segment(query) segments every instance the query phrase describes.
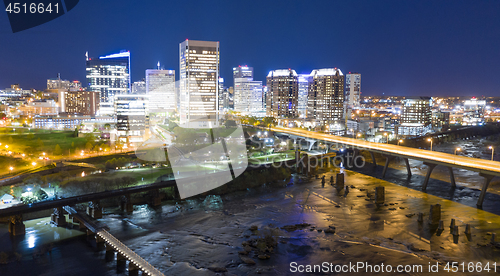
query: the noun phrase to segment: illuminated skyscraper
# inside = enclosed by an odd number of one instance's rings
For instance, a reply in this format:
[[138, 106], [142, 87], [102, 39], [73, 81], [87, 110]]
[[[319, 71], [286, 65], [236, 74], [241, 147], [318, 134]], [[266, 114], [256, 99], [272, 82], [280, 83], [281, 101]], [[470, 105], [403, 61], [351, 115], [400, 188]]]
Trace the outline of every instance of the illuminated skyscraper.
[[240, 78], [253, 78], [253, 67], [243, 66], [239, 65], [241, 66], [235, 67], [233, 69], [233, 79]]
[[360, 101], [361, 89], [360, 91], [361, 74], [357, 73], [353, 73], [349, 72], [351, 73], [345, 75], [345, 101], [344, 106], [345, 112], [345, 116], [348, 120], [352, 118], [352, 113], [353, 109], [357, 109], [360, 108]]
[[255, 81], [250, 77], [243, 78], [234, 78], [234, 110], [241, 113], [246, 114], [250, 114], [253, 112], [258, 112], [262, 110], [262, 81]]
[[331, 126], [340, 124], [343, 119], [344, 91], [344, 76], [340, 69], [334, 68], [330, 68], [326, 69], [313, 70], [310, 76], [308, 96], [308, 118], [316, 121], [320, 125]]
[[120, 94], [129, 94], [131, 86], [130, 75], [130, 51], [122, 51], [122, 52], [96, 58], [87, 58], [86, 63], [86, 75], [89, 92], [90, 91], [100, 92], [100, 113], [101, 115], [113, 113], [113, 106], [114, 96]]
[[298, 117], [298, 76], [294, 69], [284, 69], [282, 70], [278, 70], [270, 71], [267, 77], [266, 111], [266, 115], [269, 116], [287, 118], [294, 118]]
[[432, 110], [431, 112], [432, 101], [430, 97], [406, 97], [403, 102], [401, 117], [401, 124], [397, 126], [397, 131], [398, 135], [405, 136], [418, 136], [423, 135], [430, 131], [432, 126]]
[[304, 119], [307, 115], [307, 106], [309, 83], [310, 75], [308, 74], [299, 74], [298, 79], [298, 85], [299, 89], [298, 98], [298, 109], [299, 117]]
[[175, 70], [163, 70], [147, 69], [146, 72], [146, 92], [149, 97], [150, 101], [149, 105], [149, 109], [151, 113], [164, 113], [166, 112], [171, 113], [175, 111], [177, 107], [177, 103], [175, 87]]
[[187, 127], [210, 127], [218, 124], [218, 118], [219, 88], [218, 84], [219, 74], [219, 42], [204, 41], [184, 40], [180, 45], [180, 123]]
[[345, 75], [345, 99], [349, 106], [353, 108], [359, 108], [360, 106], [360, 102], [361, 88], [360, 90], [361, 74], [359, 73], [350, 73]]

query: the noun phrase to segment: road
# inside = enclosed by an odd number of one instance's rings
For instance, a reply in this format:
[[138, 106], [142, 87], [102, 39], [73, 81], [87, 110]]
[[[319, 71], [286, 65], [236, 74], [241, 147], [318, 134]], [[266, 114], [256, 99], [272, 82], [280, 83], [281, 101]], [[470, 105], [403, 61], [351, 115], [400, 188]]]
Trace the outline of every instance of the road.
[[418, 149], [395, 145], [370, 142], [357, 139], [336, 136], [304, 130], [279, 127], [274, 127], [270, 130], [277, 132], [308, 138], [355, 147], [359, 149], [363, 149], [387, 155], [395, 156], [423, 161], [429, 163], [466, 169], [490, 175], [500, 176], [500, 162], [468, 157], [433, 151]]

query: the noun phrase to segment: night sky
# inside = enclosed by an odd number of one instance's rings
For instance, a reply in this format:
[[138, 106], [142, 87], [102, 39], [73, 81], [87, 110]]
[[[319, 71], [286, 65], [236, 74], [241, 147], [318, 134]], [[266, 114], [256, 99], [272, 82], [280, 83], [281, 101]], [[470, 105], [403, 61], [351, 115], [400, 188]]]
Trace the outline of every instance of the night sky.
[[179, 70], [179, 43], [186, 39], [220, 41], [221, 57], [221, 76], [226, 79], [226, 84], [232, 85], [232, 67], [245, 64], [254, 67], [255, 79], [264, 81], [269, 70], [291, 68], [300, 73], [309, 73], [312, 69], [338, 67], [345, 73], [350, 71], [362, 73], [362, 95], [383, 95], [472, 96], [500, 96], [500, 1], [328, 1], [274, 1], [198, 1], [80, 0], [79, 4], [68, 13], [48, 23], [13, 35], [5, 11], [0, 11], [0, 90], [17, 82], [24, 88], [45, 89], [47, 78], [56, 77], [59, 72], [64, 79], [85, 81], [85, 51], [92, 57], [113, 53], [123, 49], [131, 50], [132, 82], [144, 78], [144, 69], [155, 68], [158, 61], [168, 69]]

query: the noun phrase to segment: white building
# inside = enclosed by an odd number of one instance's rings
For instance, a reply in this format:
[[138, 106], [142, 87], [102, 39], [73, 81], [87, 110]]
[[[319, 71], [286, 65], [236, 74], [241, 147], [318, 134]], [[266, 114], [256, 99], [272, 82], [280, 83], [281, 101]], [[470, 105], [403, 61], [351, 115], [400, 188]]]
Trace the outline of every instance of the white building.
[[116, 116], [116, 123], [117, 139], [121, 141], [121, 142], [134, 143], [142, 142], [146, 140], [149, 130], [149, 112], [148, 107], [149, 97], [146, 95], [132, 95], [115, 95], [114, 104], [114, 112]]
[[163, 70], [147, 69], [146, 72], [146, 93], [149, 97], [150, 100], [149, 105], [149, 112], [154, 113], [171, 113], [175, 111], [177, 107], [177, 102], [175, 86], [175, 70]]
[[234, 110], [243, 114], [251, 114], [256, 112], [260, 112], [263, 110], [262, 93], [262, 81], [254, 81], [253, 78], [247, 77], [249, 78], [235, 78], [234, 87]]

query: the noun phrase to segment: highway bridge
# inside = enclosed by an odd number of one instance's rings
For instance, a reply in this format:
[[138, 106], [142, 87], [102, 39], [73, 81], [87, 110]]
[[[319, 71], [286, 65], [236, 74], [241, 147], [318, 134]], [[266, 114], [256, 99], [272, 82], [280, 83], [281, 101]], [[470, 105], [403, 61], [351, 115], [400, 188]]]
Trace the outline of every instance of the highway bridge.
[[411, 176], [411, 171], [409, 166], [408, 159], [423, 161], [428, 167], [428, 170], [422, 188], [425, 192], [431, 174], [434, 168], [438, 165], [449, 167], [452, 188], [456, 188], [453, 170], [453, 168], [459, 168], [477, 172], [485, 179], [477, 204], [480, 209], [485, 197], [487, 189], [492, 178], [496, 176], [500, 176], [500, 162], [481, 159], [455, 155], [446, 153], [419, 149], [396, 145], [370, 142], [352, 138], [342, 137], [293, 128], [273, 127], [264, 129], [287, 135], [294, 140], [302, 138], [310, 143], [314, 143], [317, 141], [323, 141], [331, 145], [337, 145], [337, 147], [345, 147], [352, 148], [355, 156], [361, 149], [369, 152], [375, 165], [376, 163], [373, 153], [382, 154], [386, 159], [385, 165], [382, 175], [384, 177], [390, 162], [396, 157], [400, 157], [404, 159], [407, 167], [408, 175]]

